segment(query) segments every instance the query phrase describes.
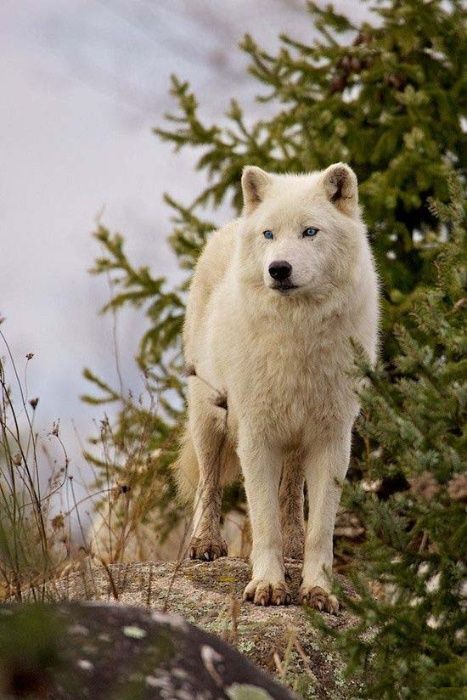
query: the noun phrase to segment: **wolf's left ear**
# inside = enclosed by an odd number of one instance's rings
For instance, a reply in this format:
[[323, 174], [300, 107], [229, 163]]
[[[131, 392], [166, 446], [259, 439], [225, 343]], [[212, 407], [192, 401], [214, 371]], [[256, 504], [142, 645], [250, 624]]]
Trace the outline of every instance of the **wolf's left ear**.
[[351, 216], [358, 213], [358, 185], [357, 178], [353, 170], [349, 166], [344, 163], [337, 163], [328, 167], [323, 173], [323, 185], [327, 198], [341, 211], [345, 214]]
[[246, 166], [243, 170], [241, 181], [244, 204], [244, 210], [247, 214], [253, 211], [263, 200], [271, 182], [271, 177], [267, 172], [256, 166]]

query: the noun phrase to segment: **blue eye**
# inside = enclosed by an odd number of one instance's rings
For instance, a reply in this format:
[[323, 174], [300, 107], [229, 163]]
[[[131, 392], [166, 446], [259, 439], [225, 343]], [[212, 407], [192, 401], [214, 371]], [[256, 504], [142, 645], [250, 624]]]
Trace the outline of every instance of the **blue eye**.
[[273, 233], [271, 230], [267, 230], [263, 232], [263, 236], [267, 239], [270, 240], [274, 238]]
[[315, 237], [318, 232], [320, 230], [314, 227], [307, 227], [302, 233], [302, 237]]

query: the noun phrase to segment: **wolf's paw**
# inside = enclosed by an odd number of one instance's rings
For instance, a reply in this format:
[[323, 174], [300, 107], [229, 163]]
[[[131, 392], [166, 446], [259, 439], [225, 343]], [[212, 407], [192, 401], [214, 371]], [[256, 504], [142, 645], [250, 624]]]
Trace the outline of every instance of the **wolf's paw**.
[[198, 559], [208, 561], [213, 561], [219, 558], [227, 555], [227, 546], [225, 541], [220, 538], [218, 539], [206, 537], [192, 537], [188, 551], [190, 559]]
[[303, 604], [322, 611], [333, 614], [337, 614], [339, 609], [339, 604], [337, 598], [333, 595], [327, 592], [319, 586], [310, 586], [303, 584], [300, 589], [299, 596], [300, 602]]
[[255, 604], [264, 606], [269, 605], [288, 605], [291, 601], [291, 596], [288, 587], [284, 581], [280, 581], [275, 583], [271, 583], [264, 579], [252, 579], [246, 587], [243, 594], [243, 601], [251, 601]]

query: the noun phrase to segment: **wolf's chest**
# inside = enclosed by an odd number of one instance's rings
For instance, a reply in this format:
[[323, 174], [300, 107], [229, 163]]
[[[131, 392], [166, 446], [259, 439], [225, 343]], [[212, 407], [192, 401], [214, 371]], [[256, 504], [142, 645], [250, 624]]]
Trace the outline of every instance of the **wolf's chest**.
[[258, 367], [260, 373], [264, 372], [264, 380], [261, 384], [267, 391], [271, 399], [278, 405], [283, 407], [304, 404], [309, 410], [315, 407], [319, 409], [323, 402], [330, 400], [331, 396], [339, 392], [339, 387], [344, 380], [346, 367], [344, 348], [339, 346], [339, 340], [335, 339], [334, 343], [312, 341], [307, 344], [287, 346], [272, 348], [263, 365], [263, 369]]
[[278, 327], [265, 334], [260, 328], [256, 329], [251, 343], [239, 350], [238, 376], [240, 380], [232, 389], [237, 398], [251, 415], [253, 420], [276, 430], [285, 430], [292, 435], [300, 435], [310, 420], [322, 424], [338, 420], [352, 400], [348, 375], [350, 348], [348, 340], [337, 325], [334, 329], [327, 327], [310, 329], [301, 328], [293, 334]]

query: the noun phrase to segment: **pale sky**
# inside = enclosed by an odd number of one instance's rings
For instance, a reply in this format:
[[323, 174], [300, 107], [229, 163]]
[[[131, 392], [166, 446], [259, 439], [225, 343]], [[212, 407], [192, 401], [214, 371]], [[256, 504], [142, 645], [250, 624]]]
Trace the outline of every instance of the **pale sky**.
[[[277, 45], [276, 36], [283, 31], [301, 39], [311, 39], [314, 30], [304, 22], [301, 0], [71, 0], [2, 0], [0, 11], [0, 316], [7, 318], [2, 327], [21, 370], [27, 352], [36, 354], [28, 370], [28, 397], [39, 396], [38, 425], [43, 435], [59, 417], [64, 439], [74, 464], [80, 466], [80, 451], [72, 429], [72, 420], [84, 441], [93, 431], [92, 419], [103, 414], [83, 404], [78, 397], [89, 388], [80, 374], [86, 365], [113, 383], [111, 318], [96, 313], [108, 297], [105, 281], [86, 274], [100, 250], [91, 236], [97, 214], [105, 225], [124, 234], [131, 260], [150, 265], [154, 274], [180, 279], [175, 260], [164, 240], [170, 231], [169, 210], [161, 201], [164, 190], [187, 204], [200, 189], [200, 175], [192, 172], [193, 154], [175, 155], [150, 132], [152, 127], [163, 124], [163, 114], [172, 104], [167, 94], [171, 72], [192, 82], [206, 114], [219, 121], [232, 95], [246, 103], [251, 117], [259, 108], [251, 101], [258, 85], [243, 71], [248, 61], [235, 46], [246, 31], [270, 49]], [[133, 358], [143, 325], [136, 311], [122, 317], [118, 333], [125, 383], [137, 393], [140, 385]], [[364, 4], [347, 0], [335, 4], [356, 17], [365, 14]], [[225, 209], [218, 219], [229, 215]]]

